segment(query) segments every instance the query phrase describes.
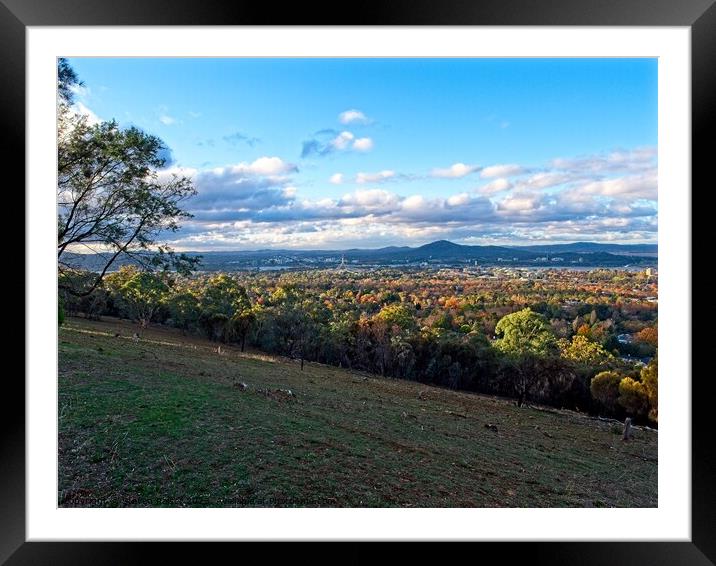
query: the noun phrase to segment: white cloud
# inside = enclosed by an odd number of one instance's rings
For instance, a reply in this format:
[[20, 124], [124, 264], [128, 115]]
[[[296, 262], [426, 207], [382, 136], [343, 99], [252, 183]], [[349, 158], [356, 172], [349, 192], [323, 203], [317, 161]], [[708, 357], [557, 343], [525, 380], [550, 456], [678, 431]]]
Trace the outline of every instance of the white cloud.
[[353, 142], [353, 149], [364, 152], [372, 149], [374, 144], [371, 138], [366, 137], [357, 139]]
[[358, 110], [354, 109], [350, 109], [343, 112], [339, 114], [339, 119], [340, 123], [345, 124], [349, 124], [353, 123], [360, 124], [367, 124], [372, 121], [362, 112]]
[[508, 177], [522, 174], [526, 172], [526, 169], [522, 166], [515, 164], [499, 164], [483, 168], [480, 174], [482, 178], [504, 177]]
[[386, 210], [391, 209], [396, 207], [400, 201], [400, 197], [393, 193], [379, 189], [361, 189], [345, 195], [340, 199], [338, 206], [359, 207], [363, 207], [371, 209], [379, 208]]
[[101, 123], [102, 119], [97, 116], [94, 112], [83, 103], [78, 101], [74, 104], [73, 109], [76, 114], [88, 117], [87, 118], [87, 123], [90, 125], [95, 125]]
[[617, 150], [605, 154], [591, 155], [574, 158], [558, 158], [551, 161], [551, 167], [558, 169], [587, 172], [633, 172], [647, 170], [655, 167], [657, 155], [657, 147], [646, 146], [648, 147], [640, 147], [630, 150]]
[[548, 188], [576, 180], [579, 177], [573, 173], [560, 171], [545, 171], [534, 174], [522, 181], [521, 184], [527, 187], [538, 189]]
[[89, 87], [85, 85], [81, 84], [71, 84], [69, 87], [70, 92], [74, 95], [83, 98], [90, 96], [91, 92]]
[[447, 205], [452, 207], [461, 206], [467, 205], [470, 201], [470, 195], [467, 193], [462, 193], [450, 196], [446, 201]]
[[423, 209], [426, 205], [427, 201], [422, 195], [413, 195], [404, 199], [402, 203], [402, 209], [409, 211], [415, 211]]
[[585, 184], [575, 187], [572, 191], [588, 196], [594, 195], [622, 199], [639, 199], [656, 200], [657, 196], [658, 182], [656, 171], [643, 174], [589, 182]]
[[302, 145], [301, 157], [308, 157], [312, 155], [323, 156], [336, 152], [352, 150], [365, 152], [371, 150], [374, 144], [372, 139], [367, 137], [361, 138], [356, 138], [352, 132], [345, 130], [337, 133], [333, 130], [322, 130], [315, 133], [313, 138], [304, 141]]
[[498, 212], [518, 213], [522, 215], [532, 213], [539, 209], [543, 204], [543, 198], [539, 193], [520, 192], [506, 197], [497, 203], [497, 208]]
[[284, 161], [278, 157], [261, 157], [250, 163], [241, 163], [235, 166], [238, 171], [246, 172], [256, 175], [267, 175], [267, 176], [284, 174], [296, 171], [297, 167], [290, 163]]
[[172, 125], [176, 123], [176, 119], [174, 117], [164, 114], [163, 114], [159, 116], [159, 120], [162, 124], [167, 125]]
[[463, 163], [456, 163], [447, 168], [436, 168], [431, 171], [431, 176], [441, 178], [460, 178], [480, 170], [480, 167], [475, 165], [467, 165]]
[[351, 132], [347, 131], [343, 131], [336, 136], [330, 143], [335, 149], [339, 150], [343, 150], [347, 148], [355, 136]]
[[378, 183], [389, 179], [395, 177], [396, 173], [391, 170], [385, 170], [375, 173], [369, 173], [359, 172], [356, 176], [356, 182], [360, 184], [371, 183]]
[[505, 191], [511, 189], [513, 185], [510, 181], [504, 178], [499, 178], [479, 188], [478, 192], [485, 195], [489, 195]]
[[[188, 202], [188, 209], [195, 214], [179, 245], [185, 249], [198, 245], [228, 249], [268, 247], [281, 247], [338, 249], [348, 247], [376, 247], [382, 245], [414, 245], [441, 238], [473, 243], [523, 243], [527, 241], [654, 241], [657, 228], [657, 173], [654, 150], [646, 149], [606, 153], [603, 157], [561, 160], [559, 169], [552, 163], [540, 170], [515, 164], [495, 165], [487, 169], [488, 181], [474, 190], [439, 197], [423, 191], [407, 196], [377, 188], [359, 189], [339, 197], [300, 198], [291, 178], [297, 167], [277, 157], [267, 157], [208, 170], [169, 170], [192, 176], [200, 195]], [[359, 172], [353, 179], [361, 185], [413, 177], [387, 169], [379, 172]], [[478, 166], [457, 163], [445, 169], [433, 170], [432, 176], [457, 179], [482, 170]], [[337, 136], [343, 152], [354, 150], [355, 135], [330, 131], [313, 153], [319, 155]], [[345, 173], [334, 173], [329, 180], [335, 184], [345, 183]], [[514, 180], [507, 175], [525, 174]]]

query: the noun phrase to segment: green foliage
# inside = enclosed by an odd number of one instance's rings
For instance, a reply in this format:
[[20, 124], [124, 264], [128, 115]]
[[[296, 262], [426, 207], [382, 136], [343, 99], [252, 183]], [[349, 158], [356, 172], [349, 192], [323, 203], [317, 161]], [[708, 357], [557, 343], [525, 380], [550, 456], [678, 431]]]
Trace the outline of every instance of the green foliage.
[[200, 314], [199, 307], [199, 300], [195, 293], [188, 289], [182, 289], [178, 289], [169, 296], [165, 303], [174, 325], [185, 331], [188, 330], [198, 323]]
[[641, 370], [640, 378], [646, 391], [649, 403], [649, 417], [653, 422], [658, 422], [658, 360], [656, 356]]
[[255, 318], [248, 295], [245, 288], [239, 284], [237, 280], [225, 274], [221, 274], [211, 278], [204, 287], [198, 302], [198, 308], [200, 312], [199, 322], [211, 339], [228, 342], [239, 338], [243, 344]]
[[571, 341], [564, 339], [560, 339], [557, 343], [561, 356], [566, 359], [580, 364], [594, 366], [602, 366], [614, 361], [614, 356], [605, 350], [603, 346], [591, 340], [583, 335], [578, 334], [573, 336]]
[[541, 315], [532, 311], [529, 307], [505, 316], [497, 324], [495, 328], [496, 334], [501, 337], [496, 343], [496, 347], [501, 351], [508, 354], [523, 354], [546, 355], [555, 349], [555, 338], [546, 319]]
[[58, 58], [58, 71], [57, 75], [58, 81], [58, 97], [62, 104], [70, 104], [73, 102], [74, 94], [73, 89], [83, 85], [73, 68], [70, 65], [66, 58]]
[[620, 384], [622, 380], [622, 376], [613, 371], [603, 371], [593, 377], [590, 384], [590, 390], [592, 397], [598, 401], [609, 410], [613, 411], [617, 409], [620, 389]]
[[390, 326], [395, 326], [405, 330], [411, 329], [416, 326], [414, 314], [407, 306], [400, 304], [391, 304], [382, 308], [376, 316]]
[[618, 403], [630, 414], [637, 417], [644, 416], [647, 412], [649, 407], [649, 403], [647, 391], [642, 383], [629, 377], [624, 377], [619, 384], [619, 392]]
[[161, 276], [134, 268], [123, 268], [116, 281], [120, 285], [115, 289], [128, 309], [130, 316], [145, 327], [151, 322], [154, 314], [168, 296], [169, 288]]

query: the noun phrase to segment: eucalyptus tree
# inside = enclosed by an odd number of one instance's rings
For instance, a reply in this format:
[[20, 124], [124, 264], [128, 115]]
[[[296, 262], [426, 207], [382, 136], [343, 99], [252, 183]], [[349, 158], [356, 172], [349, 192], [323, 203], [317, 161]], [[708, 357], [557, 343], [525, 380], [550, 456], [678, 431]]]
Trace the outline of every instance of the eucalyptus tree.
[[192, 216], [182, 208], [184, 201], [197, 193], [189, 177], [170, 173], [166, 170], [168, 150], [162, 140], [135, 127], [122, 128], [115, 120], [95, 123], [74, 108], [73, 94], [81, 83], [66, 59], [60, 59], [58, 65], [58, 122], [57, 133], [58, 155], [57, 202], [58, 207], [57, 228], [58, 263], [61, 273], [82, 266], [79, 253], [95, 252], [97, 263], [94, 267], [94, 276], [80, 286], [70, 284], [71, 278], [60, 279], [59, 286], [74, 295], [87, 295], [96, 289], [111, 266], [121, 258], [128, 258], [131, 262], [148, 269], [173, 267], [180, 271], [190, 270], [198, 260], [174, 252], [170, 247], [158, 242], [160, 234], [178, 230], [181, 221]]
[[547, 321], [544, 316], [533, 311], [529, 307], [505, 316], [498, 322], [495, 328], [496, 335], [500, 337], [495, 343], [496, 348], [504, 354], [504, 359], [511, 370], [514, 391], [518, 398], [518, 407], [522, 405], [528, 396], [535, 393], [544, 386], [545, 376], [540, 367], [540, 360], [556, 353], [556, 340]]

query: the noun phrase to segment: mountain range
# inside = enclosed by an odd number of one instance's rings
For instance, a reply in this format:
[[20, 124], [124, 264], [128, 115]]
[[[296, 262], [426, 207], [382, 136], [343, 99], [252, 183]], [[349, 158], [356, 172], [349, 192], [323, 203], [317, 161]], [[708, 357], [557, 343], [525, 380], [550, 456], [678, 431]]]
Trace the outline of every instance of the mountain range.
[[[584, 242], [564, 244], [546, 244], [523, 246], [463, 245], [444, 240], [440, 240], [417, 247], [391, 246], [375, 249], [317, 250], [268, 249], [245, 251], [183, 252], [191, 256], [202, 255], [201, 269], [210, 271], [244, 269], [257, 266], [277, 265], [292, 267], [342, 260], [355, 264], [370, 264], [399, 265], [427, 263], [432, 264], [463, 264], [467, 262], [488, 265], [508, 262], [514, 265], [549, 265], [578, 263], [585, 266], [619, 267], [624, 266], [656, 266], [658, 248], [656, 244], [619, 244]], [[96, 254], [66, 254], [62, 258], [69, 264], [92, 270], [103, 267], [103, 258]], [[117, 266], [132, 262], [126, 260], [117, 262]]]

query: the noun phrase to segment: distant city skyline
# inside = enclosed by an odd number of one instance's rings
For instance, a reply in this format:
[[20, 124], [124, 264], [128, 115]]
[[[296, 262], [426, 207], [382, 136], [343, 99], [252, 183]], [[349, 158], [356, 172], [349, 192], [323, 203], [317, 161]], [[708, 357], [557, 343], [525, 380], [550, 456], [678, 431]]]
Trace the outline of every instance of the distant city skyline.
[[657, 59], [273, 59], [69, 58], [83, 84], [75, 92], [76, 109], [94, 120], [116, 119], [122, 126], [134, 125], [161, 138], [169, 148], [167, 166], [159, 175], [183, 174], [192, 177], [199, 194], [184, 204], [195, 217], [182, 223], [181, 231], [164, 236], [177, 250], [333, 249], [417, 246], [441, 239], [468, 245], [520, 245], [573, 242], [657, 243]]

